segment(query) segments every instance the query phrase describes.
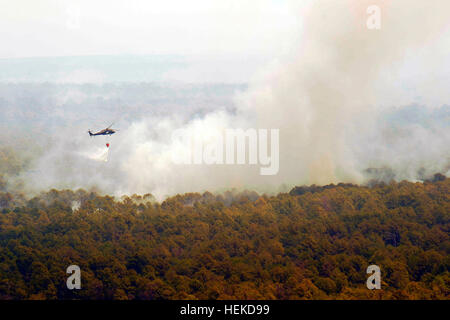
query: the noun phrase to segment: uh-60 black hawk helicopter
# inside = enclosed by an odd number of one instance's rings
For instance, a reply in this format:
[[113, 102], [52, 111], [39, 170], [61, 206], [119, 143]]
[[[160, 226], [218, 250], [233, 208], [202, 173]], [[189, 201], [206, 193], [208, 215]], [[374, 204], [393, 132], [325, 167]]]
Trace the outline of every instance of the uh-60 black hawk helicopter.
[[91, 137], [94, 136], [105, 135], [103, 136], [109, 135], [113, 135], [111, 134], [117, 133], [115, 132], [119, 130], [117, 129], [113, 129], [110, 127], [114, 124], [111, 124], [110, 126], [105, 129], [102, 130], [94, 133], [92, 133], [89, 129], [88, 132]]

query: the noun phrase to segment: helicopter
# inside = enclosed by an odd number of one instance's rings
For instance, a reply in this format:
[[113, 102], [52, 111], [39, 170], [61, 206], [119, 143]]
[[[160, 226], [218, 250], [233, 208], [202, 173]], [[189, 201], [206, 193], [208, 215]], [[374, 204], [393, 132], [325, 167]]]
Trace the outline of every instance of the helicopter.
[[115, 133], [119, 130], [117, 129], [113, 129], [110, 127], [114, 124], [111, 124], [110, 126], [105, 129], [99, 131], [94, 133], [91, 132], [91, 130], [88, 130], [89, 135], [92, 137], [92, 136], [107, 135], [111, 135]]

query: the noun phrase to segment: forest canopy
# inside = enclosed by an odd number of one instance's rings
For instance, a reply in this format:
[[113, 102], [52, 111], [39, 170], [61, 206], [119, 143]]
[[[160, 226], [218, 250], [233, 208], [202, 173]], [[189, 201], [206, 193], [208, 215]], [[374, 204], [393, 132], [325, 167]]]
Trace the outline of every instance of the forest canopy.
[[[172, 196], [159, 204], [150, 194], [116, 198], [82, 190], [51, 190], [26, 201], [22, 195], [0, 190], [0, 299], [373, 299], [448, 299], [450, 291], [449, 256], [450, 179], [436, 174], [433, 181], [377, 183], [367, 186], [347, 184], [295, 187], [288, 193], [281, 193], [275, 196], [259, 195], [253, 192], [194, 193]], [[381, 267], [381, 290], [368, 290], [366, 268], [373, 263]], [[66, 268], [74, 264], [81, 268], [82, 290], [68, 290]]]

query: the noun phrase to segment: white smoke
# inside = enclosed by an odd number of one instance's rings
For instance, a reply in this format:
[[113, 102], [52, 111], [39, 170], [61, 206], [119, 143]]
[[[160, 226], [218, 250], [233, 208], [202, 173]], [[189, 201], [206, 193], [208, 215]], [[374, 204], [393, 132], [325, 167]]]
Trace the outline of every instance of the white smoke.
[[109, 149], [108, 147], [104, 148], [99, 148], [92, 153], [84, 153], [85, 157], [92, 160], [99, 161], [107, 162], [108, 161]]

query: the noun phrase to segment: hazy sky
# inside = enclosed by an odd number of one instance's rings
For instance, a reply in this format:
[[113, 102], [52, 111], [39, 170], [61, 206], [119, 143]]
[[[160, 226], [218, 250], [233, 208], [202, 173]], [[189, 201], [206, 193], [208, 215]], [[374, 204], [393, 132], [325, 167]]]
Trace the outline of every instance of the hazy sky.
[[288, 49], [293, 30], [298, 28], [298, 17], [289, 8], [287, 0], [253, 0], [249, 1], [233, 0], [222, 1], [200, 0], [134, 0], [130, 1], [118, 0], [41, 0], [37, 1], [25, 0], [0, 0], [0, 37], [3, 43], [0, 47], [0, 58], [105, 54], [262, 54], [274, 55]]

